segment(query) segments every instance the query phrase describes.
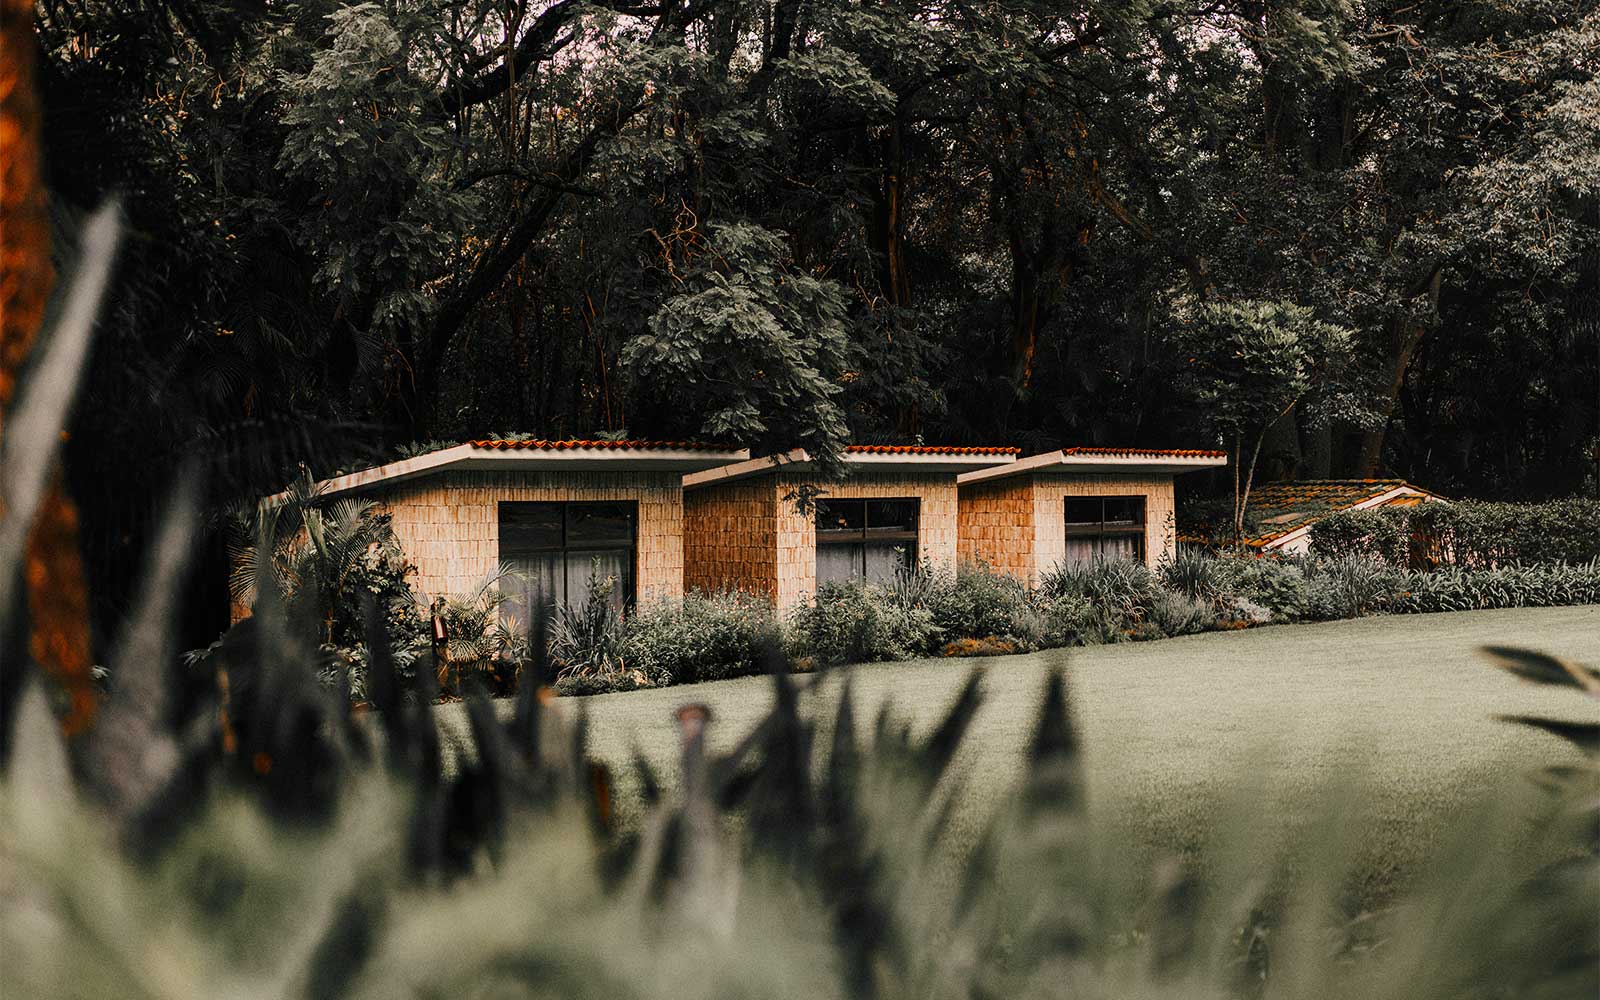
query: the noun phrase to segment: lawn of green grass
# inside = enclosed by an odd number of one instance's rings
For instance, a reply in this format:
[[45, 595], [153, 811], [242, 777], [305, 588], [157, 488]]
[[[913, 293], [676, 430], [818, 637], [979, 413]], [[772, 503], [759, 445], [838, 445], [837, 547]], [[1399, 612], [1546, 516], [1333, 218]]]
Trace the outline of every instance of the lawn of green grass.
[[[1363, 857], [1380, 890], [1423, 857], [1445, 823], [1498, 787], [1542, 766], [1579, 761], [1578, 753], [1556, 737], [1493, 720], [1495, 713], [1539, 713], [1580, 720], [1600, 720], [1600, 707], [1570, 692], [1526, 685], [1486, 664], [1474, 651], [1486, 643], [1520, 645], [1600, 664], [1600, 606], [1384, 617], [1207, 634], [1161, 641], [972, 660], [931, 660], [864, 665], [852, 670], [858, 719], [871, 719], [885, 699], [919, 731], [937, 722], [970, 669], [984, 667], [986, 699], [953, 769], [963, 788], [953, 827], [956, 842], [970, 842], [988, 813], [1014, 791], [1045, 670], [1065, 665], [1073, 710], [1083, 738], [1091, 810], [1151, 852], [1190, 851], [1204, 843], [1214, 810], [1233, 793], [1230, 779], [1249, 763], [1263, 779], [1250, 800], [1267, 822], [1293, 833], [1327, 817], [1326, 786], [1345, 771], [1366, 772], [1364, 796], [1340, 814], [1361, 829]], [[591, 753], [613, 766], [627, 795], [630, 753], [636, 745], [671, 782], [677, 757], [673, 709], [696, 701], [712, 707], [712, 745], [728, 746], [757, 722], [771, 703], [770, 678], [745, 679], [557, 701], [560, 710], [588, 709]], [[439, 719], [451, 745], [468, 741], [460, 706], [444, 706]], [[830, 715], [840, 689], [838, 676], [829, 676], [808, 699]]]

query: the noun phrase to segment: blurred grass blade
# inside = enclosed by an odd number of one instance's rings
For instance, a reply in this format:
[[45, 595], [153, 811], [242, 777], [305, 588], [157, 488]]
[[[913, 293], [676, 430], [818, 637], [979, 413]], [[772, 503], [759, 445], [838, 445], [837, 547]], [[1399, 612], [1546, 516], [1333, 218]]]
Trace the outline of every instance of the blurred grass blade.
[[1515, 647], [1499, 646], [1485, 646], [1480, 650], [1493, 664], [1531, 682], [1544, 684], [1576, 686], [1592, 697], [1600, 698], [1600, 673], [1559, 657]]
[[178, 747], [166, 726], [168, 680], [166, 675], [174, 650], [174, 624], [180, 611], [177, 604], [193, 551], [198, 522], [199, 488], [192, 472], [181, 477], [149, 559], [137, 607], [122, 636], [111, 664], [111, 681], [117, 697], [107, 699], [83, 746], [85, 772], [98, 796], [119, 819], [131, 818], [164, 786], [179, 762]]
[[918, 755], [930, 783], [937, 781], [957, 751], [982, 701], [981, 684], [984, 675], [983, 668], [973, 668], [957, 698], [939, 725], [926, 741]]
[[67, 422], [87, 365], [90, 340], [114, 259], [120, 228], [120, 209], [112, 200], [95, 212], [86, 225], [78, 265], [60, 310], [43, 335], [25, 389], [7, 420], [0, 448], [0, 499], [5, 515], [0, 524], [0, 613], [9, 613], [13, 605], [18, 566]]
[[1600, 756], [1600, 724], [1574, 722], [1530, 716], [1496, 715], [1496, 720], [1539, 729], [1569, 741], [1587, 754]]

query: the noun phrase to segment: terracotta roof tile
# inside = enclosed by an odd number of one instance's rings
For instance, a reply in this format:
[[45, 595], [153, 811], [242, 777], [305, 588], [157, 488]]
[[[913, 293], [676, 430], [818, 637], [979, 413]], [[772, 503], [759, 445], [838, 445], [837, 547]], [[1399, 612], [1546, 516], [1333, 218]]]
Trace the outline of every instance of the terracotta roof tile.
[[977, 447], [898, 445], [848, 445], [846, 451], [850, 453], [940, 455], [961, 456], [968, 455], [981, 456], [994, 455], [999, 456], [1020, 454], [1021, 449], [1016, 447]]
[[1205, 458], [1227, 458], [1227, 452], [1215, 450], [1181, 449], [1118, 448], [1113, 447], [1070, 447], [1061, 449], [1063, 455], [1093, 455], [1143, 457], [1182, 457]]
[[627, 440], [564, 440], [524, 439], [518, 440], [480, 439], [467, 442], [475, 448], [498, 450], [546, 450], [557, 451], [581, 449], [616, 450], [672, 450], [713, 451], [732, 450], [727, 446], [714, 443], [682, 441], [658, 441], [637, 439]]
[[[1417, 488], [1400, 479], [1348, 479], [1344, 480], [1303, 480], [1266, 483], [1252, 489], [1248, 506], [1257, 534], [1244, 540], [1248, 546], [1259, 547], [1335, 512], [1347, 509], [1399, 487]], [[1407, 494], [1387, 500], [1380, 506], [1412, 506], [1427, 498], [1414, 494]], [[1200, 540], [1205, 536], [1203, 527], [1197, 526], [1198, 534], [1187, 535], [1179, 540]]]

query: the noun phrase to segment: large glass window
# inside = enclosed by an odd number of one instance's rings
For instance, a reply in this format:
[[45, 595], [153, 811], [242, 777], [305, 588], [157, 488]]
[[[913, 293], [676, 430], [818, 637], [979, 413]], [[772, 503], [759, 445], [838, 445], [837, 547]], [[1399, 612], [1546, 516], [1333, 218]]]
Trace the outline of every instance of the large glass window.
[[818, 584], [861, 578], [880, 580], [891, 578], [901, 567], [914, 565], [917, 559], [919, 501], [915, 499], [828, 499], [818, 501], [816, 507], [816, 575]]
[[1068, 497], [1065, 501], [1066, 543], [1066, 560], [1068, 564], [1117, 559], [1144, 561], [1145, 555], [1145, 498], [1141, 496], [1124, 497], [1109, 496], [1105, 497]]
[[499, 559], [511, 569], [515, 578], [501, 582], [502, 589], [511, 595], [507, 610], [524, 623], [530, 621], [529, 611], [537, 601], [549, 608], [584, 602], [591, 576], [614, 579], [612, 602], [619, 610], [633, 600], [635, 594], [637, 505], [630, 501], [601, 502], [500, 502], [499, 507]]

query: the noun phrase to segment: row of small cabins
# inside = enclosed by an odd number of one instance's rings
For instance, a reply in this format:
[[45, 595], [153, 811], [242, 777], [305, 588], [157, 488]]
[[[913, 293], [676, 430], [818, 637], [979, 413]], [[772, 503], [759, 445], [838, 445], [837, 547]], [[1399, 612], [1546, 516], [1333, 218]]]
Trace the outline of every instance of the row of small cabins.
[[[478, 440], [318, 483], [318, 496], [364, 495], [391, 513], [394, 532], [416, 569], [418, 590], [429, 596], [468, 592], [503, 566], [514, 571], [501, 585], [520, 589], [513, 602], [526, 608], [534, 598], [564, 603], [580, 600], [595, 569], [616, 581], [618, 601], [673, 600], [688, 590], [738, 589], [765, 596], [784, 608], [805, 601], [824, 583], [858, 577], [885, 579], [905, 564], [924, 563], [950, 569], [981, 563], [1031, 583], [1055, 566], [1099, 559], [1132, 558], [1153, 566], [1177, 547], [1173, 520], [1175, 475], [1226, 465], [1225, 452], [1196, 450], [1066, 448], [1020, 459], [1018, 448], [858, 445], [847, 448], [843, 480], [823, 480], [804, 450], [754, 459], [748, 451], [684, 442]], [[1261, 548], [1294, 547], [1304, 541], [1300, 523], [1286, 521], [1276, 537], [1251, 540]], [[1409, 495], [1369, 484], [1358, 501], [1364, 507]], [[813, 509], [796, 500], [816, 492]]]
[[[1174, 476], [1227, 464], [1222, 451], [1067, 448], [1021, 459], [1016, 448], [860, 445], [847, 448], [843, 480], [822, 479], [804, 450], [752, 459], [748, 451], [684, 442], [478, 440], [318, 483], [320, 498], [354, 494], [374, 499], [391, 514], [395, 534], [416, 568], [418, 590], [429, 595], [467, 592], [504, 565], [523, 605], [537, 593], [547, 601], [570, 602], [581, 597], [594, 568], [617, 581], [620, 600], [675, 600], [687, 590], [742, 589], [789, 607], [814, 595], [819, 584], [853, 577], [884, 578], [911, 562], [948, 568], [980, 563], [1031, 582], [1059, 563], [1126, 557], [1153, 565], [1174, 549]], [[817, 492], [813, 510], [801, 511], [808, 486]]]

